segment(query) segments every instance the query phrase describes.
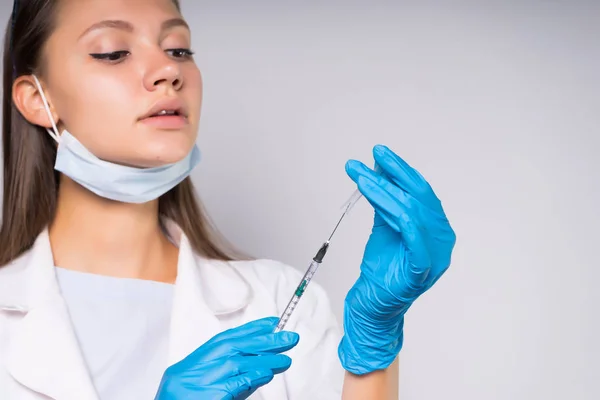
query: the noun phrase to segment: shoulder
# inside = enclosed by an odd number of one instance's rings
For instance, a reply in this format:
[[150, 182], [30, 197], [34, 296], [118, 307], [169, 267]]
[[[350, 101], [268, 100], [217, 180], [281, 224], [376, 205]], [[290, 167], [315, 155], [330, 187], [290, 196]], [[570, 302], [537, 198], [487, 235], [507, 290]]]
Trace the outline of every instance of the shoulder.
[[0, 266], [0, 307], [5, 306], [10, 307], [12, 306], [17, 307], [26, 302], [25, 295], [25, 288], [29, 280], [30, 262], [29, 262], [33, 250], [29, 250], [7, 264]]
[[28, 262], [31, 257], [33, 250], [29, 249], [22, 253], [21, 255], [4, 265], [0, 266], [0, 279], [19, 275], [24, 272], [29, 262]]
[[32, 285], [38, 287], [41, 279], [46, 283], [47, 278], [51, 277], [53, 270], [47, 267], [53, 265], [53, 258], [47, 230], [43, 230], [38, 236], [30, 248], [26, 249], [22, 254], [8, 263], [0, 267], [0, 303], [4, 303], [8, 300], [13, 300], [19, 303], [29, 301], [29, 295], [32, 295], [34, 290], [29, 290]]

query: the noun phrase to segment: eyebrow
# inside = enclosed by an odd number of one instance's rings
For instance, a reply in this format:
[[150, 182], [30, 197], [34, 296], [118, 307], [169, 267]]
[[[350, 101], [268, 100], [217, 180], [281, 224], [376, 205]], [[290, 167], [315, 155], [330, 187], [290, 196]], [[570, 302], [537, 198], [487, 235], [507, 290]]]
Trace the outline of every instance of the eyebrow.
[[[133, 32], [134, 28], [132, 24], [126, 21], [120, 20], [105, 20], [94, 24], [89, 27], [81, 34], [79, 38], [81, 38], [86, 35], [92, 31], [105, 28], [112, 28], [121, 30], [129, 32]], [[173, 18], [163, 22], [161, 26], [161, 30], [167, 30], [176, 27], [183, 27], [190, 30], [189, 26], [183, 19], [179, 18]]]

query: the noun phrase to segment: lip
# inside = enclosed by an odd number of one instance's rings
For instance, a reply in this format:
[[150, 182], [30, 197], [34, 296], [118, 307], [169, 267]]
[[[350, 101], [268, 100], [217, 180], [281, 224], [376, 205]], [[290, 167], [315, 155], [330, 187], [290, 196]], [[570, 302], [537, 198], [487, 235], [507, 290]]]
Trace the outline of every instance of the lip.
[[181, 115], [171, 116], [158, 116], [154, 117], [146, 118], [140, 121], [142, 124], [163, 130], [178, 130], [183, 129], [188, 126], [188, 122], [187, 118]]
[[163, 118], [154, 115], [158, 113], [163, 110], [172, 111], [176, 111], [179, 115], [177, 116], [187, 119], [188, 115], [187, 111], [183, 102], [175, 97], [170, 99], [163, 99], [157, 102], [151, 107], [149, 111], [139, 118], [140, 121], [150, 118], [154, 116], [153, 118]]

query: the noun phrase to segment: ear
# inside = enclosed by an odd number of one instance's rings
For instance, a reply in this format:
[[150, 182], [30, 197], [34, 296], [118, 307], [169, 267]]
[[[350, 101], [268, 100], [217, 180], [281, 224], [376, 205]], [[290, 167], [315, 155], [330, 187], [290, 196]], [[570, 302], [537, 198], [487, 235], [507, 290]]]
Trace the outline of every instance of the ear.
[[[28, 122], [46, 128], [52, 128], [52, 122], [49, 118], [48, 114], [45, 109], [43, 99], [33, 76], [29, 75], [24, 75], [17, 78], [13, 85], [13, 101], [16, 107]], [[46, 92], [46, 98], [49, 104], [50, 111], [54, 121], [59, 121], [58, 116], [54, 109], [49, 95]], [[39, 85], [42, 85], [41, 80]]]

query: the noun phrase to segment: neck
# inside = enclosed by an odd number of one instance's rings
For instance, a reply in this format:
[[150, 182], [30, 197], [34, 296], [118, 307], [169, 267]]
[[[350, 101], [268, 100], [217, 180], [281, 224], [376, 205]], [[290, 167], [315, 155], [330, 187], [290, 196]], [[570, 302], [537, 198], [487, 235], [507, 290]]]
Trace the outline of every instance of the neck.
[[158, 207], [158, 200], [142, 204], [128, 204], [105, 199], [93, 194], [63, 175], [61, 179], [55, 218], [49, 228], [49, 233], [55, 264], [62, 268], [103, 275], [119, 277], [154, 280], [172, 283], [176, 275], [178, 250], [165, 236], [159, 224]]

